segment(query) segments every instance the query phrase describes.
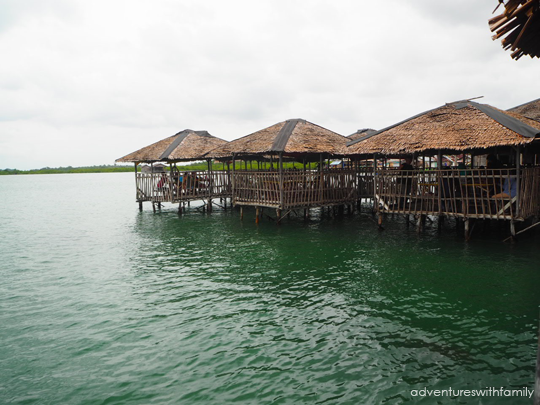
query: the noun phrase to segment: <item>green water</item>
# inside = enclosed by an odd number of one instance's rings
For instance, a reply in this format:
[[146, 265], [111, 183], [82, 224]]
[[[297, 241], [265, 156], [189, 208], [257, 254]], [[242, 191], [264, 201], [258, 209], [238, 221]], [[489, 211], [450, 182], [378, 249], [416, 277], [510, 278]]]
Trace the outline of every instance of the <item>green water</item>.
[[209, 216], [193, 207], [180, 218], [172, 205], [155, 214], [148, 205], [141, 214], [134, 200], [133, 173], [24, 176], [0, 177], [0, 218], [0, 403], [37, 404], [390, 404], [410, 403], [441, 404], [532, 404], [530, 399], [515, 397], [412, 397], [411, 389], [533, 388], [540, 298], [540, 237], [531, 233], [516, 245], [501, 244], [505, 232], [478, 233], [469, 244], [448, 223], [440, 235], [432, 225], [420, 236], [400, 220], [388, 221], [382, 233], [368, 214], [333, 219], [314, 211], [309, 222], [293, 217], [279, 226], [266, 219], [257, 226], [249, 209], [241, 222], [238, 211], [217, 209]]

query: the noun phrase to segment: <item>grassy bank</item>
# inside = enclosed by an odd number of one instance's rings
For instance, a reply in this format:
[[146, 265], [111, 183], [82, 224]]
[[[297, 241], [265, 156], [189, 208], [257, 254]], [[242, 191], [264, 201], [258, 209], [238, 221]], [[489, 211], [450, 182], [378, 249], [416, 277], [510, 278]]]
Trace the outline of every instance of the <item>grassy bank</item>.
[[[24, 170], [12, 169], [0, 169], [0, 175], [13, 175], [36, 174], [53, 174], [76, 173], [106, 173], [129, 172], [133, 172], [135, 168], [131, 165], [127, 166], [107, 165], [73, 167], [73, 166], [53, 168], [47, 167], [39, 169]], [[179, 171], [201, 171], [209, 169], [206, 162], [195, 163], [183, 165], [177, 165]], [[256, 162], [247, 162], [247, 168], [255, 170], [259, 167], [264, 170], [270, 167], [270, 163], [261, 163], [258, 167]], [[299, 169], [303, 167], [301, 163], [294, 163], [288, 162], [284, 164], [284, 168], [289, 169], [295, 168]], [[222, 170], [227, 168], [221, 163], [213, 163], [212, 170]], [[242, 169], [246, 168], [246, 163], [242, 162], [236, 162], [235, 168]], [[277, 168], [277, 164], [274, 162], [274, 168]], [[141, 165], [137, 168], [140, 172]], [[309, 165], [315, 167], [315, 164]]]

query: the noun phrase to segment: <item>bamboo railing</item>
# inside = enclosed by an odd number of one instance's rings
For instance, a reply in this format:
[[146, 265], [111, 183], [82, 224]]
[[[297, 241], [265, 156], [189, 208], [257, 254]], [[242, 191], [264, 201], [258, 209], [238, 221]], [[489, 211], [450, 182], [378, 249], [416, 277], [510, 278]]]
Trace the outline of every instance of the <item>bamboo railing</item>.
[[137, 191], [137, 201], [141, 202], [145, 201], [158, 202], [176, 202], [208, 199], [210, 198], [231, 197], [230, 175], [224, 171], [190, 171], [192, 172], [137, 173], [136, 181]]
[[441, 215], [469, 218], [492, 219], [523, 220], [540, 212], [540, 168], [521, 168], [519, 175], [515, 169], [463, 169], [412, 171], [385, 170], [376, 172], [374, 177], [375, 185], [374, 195], [377, 207], [381, 212], [412, 214]]
[[292, 170], [280, 172], [258, 171], [235, 171], [233, 175], [233, 204], [248, 205], [285, 209], [290, 209], [304, 207], [312, 207], [354, 203], [358, 197], [358, 173], [351, 169], [329, 169], [321, 171], [312, 171]]

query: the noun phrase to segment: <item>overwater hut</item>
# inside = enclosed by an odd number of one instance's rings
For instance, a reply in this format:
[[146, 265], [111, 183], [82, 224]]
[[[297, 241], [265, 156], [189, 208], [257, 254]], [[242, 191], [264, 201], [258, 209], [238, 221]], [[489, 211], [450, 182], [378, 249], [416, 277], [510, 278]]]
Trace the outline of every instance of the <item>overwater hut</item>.
[[[493, 219], [510, 221], [512, 233], [515, 234], [514, 221], [523, 221], [540, 213], [540, 123], [513, 112], [503, 111], [487, 105], [467, 100], [448, 104], [420, 114], [348, 143], [348, 154], [355, 156], [371, 157], [376, 162], [390, 157], [409, 158], [417, 164], [415, 170], [398, 170], [385, 168], [375, 164], [373, 195], [376, 210], [381, 213], [416, 214], [421, 221], [427, 215], [448, 216], [465, 219], [465, 229], [468, 234], [469, 219]], [[459, 162], [457, 167], [442, 167], [432, 168], [431, 160], [442, 162], [444, 155], [453, 155]]]
[[363, 128], [365, 129], [360, 129], [355, 132], [347, 137], [349, 142], [363, 137], [367, 135], [370, 135], [376, 131], [375, 129], [367, 128]]
[[535, 120], [540, 122], [540, 98], [532, 101], [519, 105], [508, 110], [508, 111], [512, 112], [517, 113], [527, 118]]
[[[243, 206], [267, 207], [276, 209], [278, 220], [286, 213], [298, 208], [308, 209], [314, 207], [349, 204], [355, 201], [355, 182], [354, 171], [341, 168], [332, 168], [327, 163], [327, 159], [341, 156], [347, 143], [347, 138], [329, 130], [302, 119], [290, 119], [230, 142], [211, 151], [207, 156], [214, 158], [228, 158], [232, 160], [234, 169], [231, 174], [233, 204]], [[234, 163], [239, 160], [248, 161], [271, 161], [270, 168], [261, 169], [259, 164], [255, 170], [239, 170]], [[286, 168], [283, 162], [291, 160], [302, 163], [300, 168]]]
[[[540, 0], [507, 0], [505, 4], [502, 13], [490, 19], [489, 24], [490, 30], [496, 34], [491, 37], [495, 40], [503, 37], [502, 44], [503, 48], [512, 51], [511, 57], [517, 60], [524, 55], [528, 55], [531, 57], [540, 57]], [[499, 0], [499, 4], [495, 10], [504, 2]]]
[[[230, 198], [231, 192], [229, 177], [225, 171], [213, 171], [211, 161], [205, 154], [214, 148], [224, 145], [227, 141], [213, 136], [206, 131], [195, 131], [187, 129], [116, 160], [116, 162], [131, 162], [135, 164], [137, 199], [142, 210], [142, 202], [148, 201], [153, 203], [153, 207], [163, 202], [182, 203], [194, 200], [204, 200], [208, 202], [208, 208], [211, 209], [212, 198]], [[179, 171], [176, 163], [181, 162], [195, 161], [206, 160], [208, 164], [208, 169], [204, 171]], [[155, 170], [159, 161], [169, 165], [169, 170]], [[149, 164], [148, 170], [137, 170], [138, 166], [143, 163]]]

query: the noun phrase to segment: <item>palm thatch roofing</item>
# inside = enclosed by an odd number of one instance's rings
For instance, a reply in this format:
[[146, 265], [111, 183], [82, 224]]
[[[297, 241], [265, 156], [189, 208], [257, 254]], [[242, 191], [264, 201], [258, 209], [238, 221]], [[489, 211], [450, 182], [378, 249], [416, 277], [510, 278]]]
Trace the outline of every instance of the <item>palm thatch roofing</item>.
[[302, 119], [291, 119], [276, 124], [218, 147], [207, 154], [207, 157], [216, 158], [222, 158], [235, 156], [242, 157], [259, 157], [268, 155], [283, 154], [283, 156], [295, 157], [320, 154], [331, 155], [341, 155], [346, 148], [347, 138], [329, 130]]
[[371, 135], [372, 133], [377, 132], [376, 130], [368, 128], [363, 128], [365, 129], [360, 129], [356, 132], [352, 134], [347, 137], [349, 141], [349, 142], [363, 137], [367, 135]]
[[[508, 0], [504, 6], [504, 10], [501, 14], [494, 17], [489, 20], [490, 30], [495, 33], [493, 40], [506, 36], [502, 41], [503, 48], [513, 50], [511, 57], [517, 60], [524, 55], [528, 55], [531, 57], [540, 57], [540, 0]], [[504, 1], [499, 0], [499, 5]]]
[[187, 129], [176, 134], [145, 147], [116, 160], [116, 162], [145, 162], [149, 163], [153, 162], [162, 161], [172, 162], [177, 161], [188, 161], [205, 159], [204, 155], [209, 151], [217, 147], [224, 145], [228, 141], [213, 136], [206, 131], [195, 131]]
[[525, 145], [534, 141], [540, 134], [540, 122], [526, 118], [514, 112], [503, 111], [487, 105], [466, 100], [445, 105], [414, 116], [408, 119], [349, 143], [348, 148], [348, 155], [368, 155], [379, 154], [396, 156], [417, 153], [426, 153], [438, 151], [462, 153], [469, 150], [493, 148], [503, 146]]
[[537, 99], [530, 102], [519, 105], [508, 110], [508, 111], [512, 112], [517, 113], [527, 118], [535, 120], [540, 122], [540, 99]]

